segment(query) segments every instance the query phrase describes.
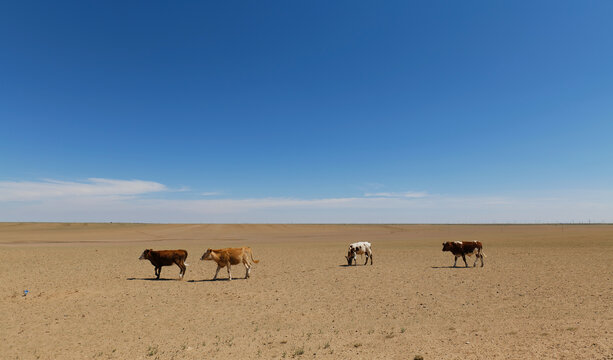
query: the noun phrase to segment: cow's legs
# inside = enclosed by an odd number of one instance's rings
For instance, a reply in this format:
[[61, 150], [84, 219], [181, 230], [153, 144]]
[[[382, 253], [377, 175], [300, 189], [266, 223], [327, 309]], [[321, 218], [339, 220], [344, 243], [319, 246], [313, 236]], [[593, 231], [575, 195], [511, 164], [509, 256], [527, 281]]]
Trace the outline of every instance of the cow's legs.
[[182, 280], [185, 274], [186, 268], [186, 267], [182, 262], [176, 264], [179, 266], [180, 270], [180, 277]]
[[480, 254], [478, 253], [475, 254], [476, 258], [475, 256], [475, 261], [473, 265], [473, 267], [476, 267], [477, 261], [479, 260], [480, 256]]
[[468, 263], [467, 265], [465, 254], [462, 254], [463, 261], [465, 262], [465, 267], [468, 267]]
[[368, 254], [364, 254], [367, 255], [365, 257], [366, 259], [364, 260], [366, 260], [364, 264], [365, 265], [367, 265], [369, 257], [369, 255]]
[[227, 266], [228, 277], [230, 281], [231, 279], [232, 281], [231, 273], [231, 269], [230, 269], [231, 267], [229, 263]]
[[250, 268], [251, 268], [249, 264], [248, 263], [244, 263], [244, 265], [246, 269], [245, 279], [249, 278], [250, 276]]
[[369, 254], [371, 265], [373, 264], [373, 257], [372, 253]]
[[155, 270], [156, 279], [159, 279], [160, 277], [161, 271], [161, 267], [156, 267]]
[[214, 280], [216, 280], [218, 275], [218, 273], [221, 268], [219, 265], [218, 265], [215, 275], [213, 279]]
[[453, 267], [456, 267], [458, 256], [456, 256], [454, 257], [455, 261], [454, 259], [454, 263]]

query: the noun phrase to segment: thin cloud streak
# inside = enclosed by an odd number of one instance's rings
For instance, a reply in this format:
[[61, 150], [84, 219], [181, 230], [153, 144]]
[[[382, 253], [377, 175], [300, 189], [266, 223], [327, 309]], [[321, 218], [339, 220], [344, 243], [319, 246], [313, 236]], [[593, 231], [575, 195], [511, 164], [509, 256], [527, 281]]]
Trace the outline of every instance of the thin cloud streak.
[[49, 179], [37, 182], [30, 181], [16, 182], [0, 181], [0, 201], [35, 201], [52, 198], [80, 197], [81, 196], [91, 197], [100, 196], [131, 196], [168, 190], [166, 186], [157, 182], [138, 180], [121, 180], [98, 178], [90, 178], [85, 182], [60, 181]]
[[221, 192], [204, 192], [199, 194], [202, 196], [218, 196], [224, 194]]
[[375, 193], [365, 193], [364, 196], [367, 197], [376, 197], [397, 198], [422, 198], [428, 196], [428, 193], [424, 192], [379, 192]]

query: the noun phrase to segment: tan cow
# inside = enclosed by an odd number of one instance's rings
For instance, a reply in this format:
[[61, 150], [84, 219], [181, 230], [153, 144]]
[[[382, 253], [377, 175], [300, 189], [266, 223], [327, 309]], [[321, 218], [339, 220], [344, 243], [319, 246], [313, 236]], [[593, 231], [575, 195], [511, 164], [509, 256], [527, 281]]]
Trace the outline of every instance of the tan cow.
[[228, 272], [229, 280], [232, 280], [231, 273], [231, 265], [235, 265], [242, 263], [246, 269], [245, 279], [250, 277], [251, 264], [250, 260], [255, 263], [259, 263], [259, 260], [253, 259], [252, 251], [250, 247], [243, 247], [239, 248], [227, 248], [215, 250], [208, 248], [201, 258], [201, 260], [214, 260], [218, 266], [213, 280], [217, 278], [218, 273], [221, 268], [226, 267]]

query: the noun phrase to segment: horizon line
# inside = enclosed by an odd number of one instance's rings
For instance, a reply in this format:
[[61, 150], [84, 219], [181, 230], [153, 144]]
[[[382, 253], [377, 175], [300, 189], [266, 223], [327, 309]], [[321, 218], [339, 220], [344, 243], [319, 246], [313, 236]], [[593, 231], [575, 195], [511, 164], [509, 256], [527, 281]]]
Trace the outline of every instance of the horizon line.
[[494, 225], [613, 225], [613, 222], [485, 222], [481, 223], [477, 222], [469, 222], [465, 223], [461, 222], [435, 223], [368, 223], [309, 223], [291, 222], [285, 223], [281, 222], [277, 223], [251, 222], [212, 222], [208, 223], [206, 222], [135, 222], [107, 221], [105, 222], [91, 221], [5, 221], [0, 221], [0, 224], [108, 224], [161, 225], [339, 225], [343, 226], [362, 225], [453, 225], [462, 225], [460, 226], [473, 225], [487, 226]]

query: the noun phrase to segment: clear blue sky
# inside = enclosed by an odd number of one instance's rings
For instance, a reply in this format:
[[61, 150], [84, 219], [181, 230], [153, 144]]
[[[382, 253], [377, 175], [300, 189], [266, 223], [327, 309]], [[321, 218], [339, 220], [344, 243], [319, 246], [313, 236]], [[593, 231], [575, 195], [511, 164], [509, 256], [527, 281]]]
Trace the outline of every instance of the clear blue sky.
[[[0, 220], [110, 221], [385, 222], [542, 221], [613, 220], [613, 101], [613, 2], [607, 1], [339, 1], [29, 2], [13, 1], [0, 4]], [[154, 205], [148, 201], [194, 210], [182, 216], [146, 215]], [[515, 204], [503, 209], [462, 206], [485, 198]], [[359, 205], [330, 209], [320, 203], [331, 199], [357, 201]], [[576, 213], [576, 205], [590, 195], [595, 202]], [[153, 186], [131, 192], [123, 188], [132, 182]], [[411, 208], [417, 202], [427, 203], [432, 214]], [[274, 200], [293, 199], [301, 204], [261, 204]], [[104, 196], [108, 196], [107, 212], [95, 212]], [[69, 211], [80, 201], [89, 213]], [[218, 214], [214, 209], [234, 202], [239, 204]], [[85, 193], [71, 190], [85, 185]], [[399, 209], [387, 201], [400, 201]], [[59, 215], [53, 207], [66, 207]], [[61, 182], [64, 192], [52, 186]], [[569, 212], [555, 212], [566, 205]]]

